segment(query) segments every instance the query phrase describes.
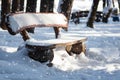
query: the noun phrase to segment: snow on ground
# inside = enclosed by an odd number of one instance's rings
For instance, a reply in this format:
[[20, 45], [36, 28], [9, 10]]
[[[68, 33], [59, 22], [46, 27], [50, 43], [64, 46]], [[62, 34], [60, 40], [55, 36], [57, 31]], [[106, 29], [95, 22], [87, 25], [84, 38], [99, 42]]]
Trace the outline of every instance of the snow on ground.
[[[53, 62], [54, 66], [49, 68], [45, 65], [35, 61], [31, 59], [27, 56], [25, 48], [20, 48], [22, 49], [17, 50], [18, 46], [23, 45], [23, 41], [20, 35], [18, 34], [14, 36], [10, 35], [7, 31], [4, 31], [0, 29], [0, 74], [0, 80], [62, 80], [92, 80], [110, 80], [112, 77], [112, 80], [119, 80], [120, 76], [119, 77], [120, 71], [120, 44], [120, 26], [119, 22], [113, 22], [111, 21], [107, 24], [101, 22], [99, 23], [95, 23], [95, 28], [93, 29], [86, 27], [85, 26], [85, 21], [81, 20], [81, 24], [75, 25], [74, 23], [70, 23], [69, 26], [69, 31], [67, 32], [62, 31], [61, 33], [61, 37], [86, 37], [88, 38], [86, 42], [87, 50], [86, 56], [82, 54], [81, 54], [79, 59], [75, 59], [74, 57], [68, 56], [68, 54], [62, 49], [58, 49], [54, 50], [55, 56]], [[37, 39], [49, 39], [54, 38], [53, 28], [37, 28], [36, 30], [35, 37], [32, 33], [31, 36]]]
[[[24, 46], [24, 42], [21, 37], [20, 34], [18, 34], [14, 36], [10, 35], [7, 31], [0, 29], [0, 80], [119, 80], [120, 78], [119, 73], [120, 75], [120, 27], [120, 23], [118, 22], [112, 22], [110, 17], [108, 24], [100, 22], [99, 23], [95, 23], [95, 28], [93, 29], [86, 27], [86, 20], [87, 19], [83, 18], [80, 24], [76, 25], [74, 23], [70, 23], [69, 26], [68, 32], [66, 32], [62, 30], [61, 35], [62, 38], [67, 37], [87, 37], [86, 45], [87, 49], [86, 56], [82, 53], [78, 59], [73, 58], [75, 57], [68, 56], [68, 55], [63, 48], [59, 49], [59, 48], [54, 50], [55, 56], [53, 62], [53, 67], [48, 67], [44, 64], [42, 64], [29, 58], [27, 55], [26, 50], [23, 46]], [[35, 31], [36, 31], [34, 35], [30, 34], [33, 38], [41, 40], [48, 39], [53, 39], [54, 37], [54, 32], [52, 28], [36, 28]]]

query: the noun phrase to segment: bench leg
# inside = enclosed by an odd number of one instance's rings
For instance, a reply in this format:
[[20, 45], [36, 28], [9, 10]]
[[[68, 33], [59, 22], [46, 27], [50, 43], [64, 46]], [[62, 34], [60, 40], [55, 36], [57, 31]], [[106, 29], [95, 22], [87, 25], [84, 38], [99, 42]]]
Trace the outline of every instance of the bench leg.
[[52, 63], [51, 63], [54, 57], [54, 53], [52, 49], [47, 49], [49, 50], [32, 50], [34, 51], [30, 50], [32, 51], [28, 51], [28, 56], [33, 59], [42, 63], [46, 62], [50, 62], [47, 64], [50, 68], [52, 65]]
[[53, 27], [54, 29], [55, 34], [55, 38], [58, 38], [58, 36], [60, 33], [60, 31], [58, 27]]
[[21, 34], [24, 41], [28, 40], [29, 38], [30, 40], [30, 37], [26, 31], [27, 30], [24, 30], [19, 33]]
[[68, 54], [71, 56], [74, 54], [78, 55], [82, 52], [86, 53], [84, 52], [86, 52], [86, 48], [85, 44], [81, 42], [82, 43], [78, 43], [71, 45], [67, 45], [65, 48]]

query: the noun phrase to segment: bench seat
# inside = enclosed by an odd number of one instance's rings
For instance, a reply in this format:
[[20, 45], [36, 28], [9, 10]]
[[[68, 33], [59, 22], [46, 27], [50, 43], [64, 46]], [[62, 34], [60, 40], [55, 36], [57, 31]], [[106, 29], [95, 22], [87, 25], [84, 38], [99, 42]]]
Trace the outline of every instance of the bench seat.
[[30, 39], [26, 41], [26, 44], [36, 46], [42, 46], [40, 47], [44, 46], [48, 46], [52, 45], [57, 46], [62, 46], [72, 44], [83, 42], [84, 42], [88, 39], [86, 37], [82, 37], [78, 38], [74, 37], [76, 38], [72, 37], [66, 37], [64, 38], [55, 39], [45, 40], [38, 40]]
[[50, 60], [49, 63], [51, 63], [54, 57], [54, 53], [53, 49], [54, 49], [58, 47], [62, 47], [62, 48], [64, 47], [67, 53], [71, 56], [74, 54], [76, 54], [76, 56], [83, 52], [84, 54], [86, 50], [86, 47], [84, 43], [87, 39], [84, 37], [78, 38], [70, 37], [72, 38], [68, 37], [70, 38], [57, 39], [43, 40], [38, 40], [40, 41], [36, 40], [32, 40], [32, 39], [26, 41], [26, 46], [28, 53], [29, 57], [42, 63], [42, 62], [46, 62], [46, 61]]
[[26, 41], [26, 49], [27, 47], [28, 51], [32, 51], [43, 50], [43, 51], [56, 48], [57, 47], [61, 47], [61, 46], [65, 48], [69, 55], [71, 55], [71, 52], [73, 51], [70, 51], [74, 49], [75, 54], [80, 54], [82, 52], [86, 53], [85, 52], [85, 46], [84, 42], [88, 39], [85, 37], [76, 38], [70, 37], [72, 38], [68, 37], [70, 38], [57, 39], [43, 40], [35, 40], [31, 39]]

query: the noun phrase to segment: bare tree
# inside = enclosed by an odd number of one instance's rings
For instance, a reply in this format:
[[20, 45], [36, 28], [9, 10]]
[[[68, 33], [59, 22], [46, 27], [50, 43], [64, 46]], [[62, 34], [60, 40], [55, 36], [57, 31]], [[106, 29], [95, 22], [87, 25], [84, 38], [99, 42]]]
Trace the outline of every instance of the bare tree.
[[40, 12], [53, 12], [54, 0], [41, 0], [40, 8]]
[[103, 0], [103, 9], [106, 5], [106, 0]]
[[108, 18], [109, 18], [112, 11], [113, 5], [114, 7], [113, 0], [107, 0], [107, 4], [106, 2], [107, 6], [105, 8], [104, 6], [103, 13], [103, 17], [102, 22], [107, 23], [108, 22]]
[[20, 8], [19, 3], [20, 5], [20, 0], [12, 0], [12, 13], [14, 13], [18, 11], [19, 11]]
[[70, 16], [73, 3], [74, 0], [61, 0], [61, 6], [60, 4], [61, 13], [63, 13], [67, 18], [69, 21]]
[[36, 6], [37, 0], [27, 0], [27, 5], [26, 12], [36, 12]]
[[88, 27], [93, 28], [93, 23], [95, 19], [97, 8], [98, 8], [99, 0], [93, 0], [93, 5], [92, 3], [91, 11], [89, 13], [87, 24]]
[[118, 0], [118, 4], [119, 10], [120, 12], [120, 0]]
[[20, 0], [20, 11], [23, 11], [24, 9], [24, 0]]
[[[7, 29], [6, 24], [6, 19], [5, 21], [6, 15], [7, 14], [10, 12], [10, 4], [11, 0], [1, 0], [2, 4], [1, 2], [1, 28], [6, 30]], [[6, 7], [6, 5], [7, 5], [7, 6]]]

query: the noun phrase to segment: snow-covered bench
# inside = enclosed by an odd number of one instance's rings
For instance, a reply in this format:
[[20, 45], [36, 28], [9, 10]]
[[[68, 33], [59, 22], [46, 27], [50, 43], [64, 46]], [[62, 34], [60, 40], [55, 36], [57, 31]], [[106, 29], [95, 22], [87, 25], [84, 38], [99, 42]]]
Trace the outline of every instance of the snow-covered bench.
[[[53, 39], [47, 40], [38, 40], [40, 41], [33, 40], [29, 38], [30, 39], [25, 40], [26, 42], [26, 49], [27, 47], [29, 57], [30, 57], [36, 60], [41, 62], [45, 62], [49, 61], [49, 66], [51, 65], [51, 61], [52, 61], [54, 56], [53, 49], [59, 46], [60, 46], [64, 47], [68, 54], [71, 55], [74, 53], [74, 54], [78, 55], [82, 52], [86, 53], [85, 52], [85, 46], [84, 42], [86, 41], [86, 38], [72, 38], [68, 37], [70, 38]], [[39, 27], [67, 27], [68, 25], [66, 17], [62, 14], [56, 13], [15, 13], [17, 14], [12, 14], [8, 15], [8, 18], [7, 19], [9, 23], [8, 25], [8, 29], [10, 33], [14, 35], [15, 34], [23, 32], [28, 28]], [[26, 34], [22, 35], [23, 37], [25, 36], [26, 38], [26, 35], [29, 36], [27, 32]]]
[[65, 48], [66, 51], [71, 57], [74, 53], [76, 56], [80, 56], [78, 55], [83, 52], [84, 54], [86, 51], [86, 47], [84, 42], [88, 39], [84, 37], [77, 38], [75, 37], [69, 37], [67, 38], [52, 39], [48, 40], [38, 40], [40, 41], [33, 40], [31, 39], [26, 41], [26, 47], [29, 53], [28, 52], [29, 57], [30, 57], [35, 60], [42, 62], [47, 62], [47, 61], [49, 62], [48, 66], [51, 66], [51, 63], [54, 57], [54, 54], [53, 49], [63, 47], [61, 48]]
[[[74, 54], [78, 55], [82, 52], [86, 53], [85, 52], [85, 46], [84, 42], [86, 41], [86, 38], [61, 38], [63, 39], [58, 39], [42, 40], [37, 41], [35, 40], [27, 39], [26, 42], [26, 49], [27, 47], [29, 57], [30, 57], [36, 60], [41, 62], [45, 62], [49, 61], [49, 66], [52, 64], [50, 64], [53, 59], [54, 55], [53, 49], [59, 46], [60, 46], [64, 47], [68, 54], [71, 55], [74, 53]], [[20, 32], [20, 33], [26, 29], [28, 28], [39, 27], [67, 27], [68, 25], [66, 17], [62, 14], [48, 13], [19, 13], [15, 14], [12, 14], [8, 16], [9, 26], [8, 25], [9, 29], [8, 27], [10, 33], [12, 34], [16, 34]], [[24, 34], [26, 35], [29, 33]]]

